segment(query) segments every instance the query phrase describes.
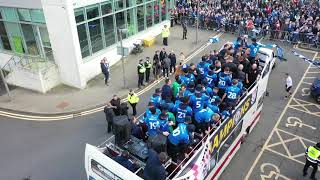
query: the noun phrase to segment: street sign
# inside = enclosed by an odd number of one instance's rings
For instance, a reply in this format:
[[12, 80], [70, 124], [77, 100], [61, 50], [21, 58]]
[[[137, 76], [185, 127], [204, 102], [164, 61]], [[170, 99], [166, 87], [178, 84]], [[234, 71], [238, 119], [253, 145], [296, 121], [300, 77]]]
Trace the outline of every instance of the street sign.
[[[122, 47], [121, 49], [121, 46], [117, 46], [117, 53], [118, 55], [127, 56], [129, 55], [129, 48], [127, 47]], [[123, 51], [123, 55], [122, 53]]]

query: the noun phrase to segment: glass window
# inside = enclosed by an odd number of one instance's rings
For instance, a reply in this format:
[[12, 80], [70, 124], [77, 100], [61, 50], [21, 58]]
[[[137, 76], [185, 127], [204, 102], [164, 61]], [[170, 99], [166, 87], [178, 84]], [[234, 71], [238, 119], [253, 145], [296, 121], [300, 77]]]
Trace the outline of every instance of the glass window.
[[51, 45], [48, 32], [46, 27], [39, 27], [40, 34], [43, 46], [50, 47], [51, 47]]
[[13, 50], [18, 53], [25, 53], [25, 50], [23, 44], [23, 37], [21, 33], [20, 28], [18, 23], [6, 23], [7, 31], [11, 39], [12, 45]]
[[30, 10], [24, 9], [18, 9], [17, 12], [18, 12], [18, 16], [20, 21], [25, 21], [30, 22], [31, 21], [31, 17], [29, 11]]
[[[124, 12], [119, 12], [115, 14], [116, 20], [116, 27], [122, 29], [122, 28], [126, 28], [125, 23], [125, 19]], [[122, 33], [122, 38], [124, 39], [126, 38], [126, 34]]]
[[167, 18], [167, 9], [166, 5], [167, 7], [166, 0], [162, 0], [160, 1], [161, 5], [161, 13], [162, 19], [161, 17], [162, 21], [163, 21], [167, 19], [166, 16]]
[[76, 9], [75, 12], [75, 17], [76, 23], [78, 23], [84, 21], [84, 9], [82, 8], [78, 9]]
[[241, 131], [243, 122], [243, 120], [241, 120], [241, 121], [235, 128], [232, 133], [222, 145], [218, 151], [218, 161], [220, 161], [220, 160], [231, 145], [234, 141], [239, 135]]
[[116, 34], [114, 28], [113, 15], [109, 15], [111, 16], [107, 16], [103, 18], [103, 24], [105, 36], [106, 45], [107, 47], [113, 45], [116, 41]]
[[154, 24], [158, 24], [160, 21], [160, 10], [158, 1], [157, 1], [155, 2], [154, 3]]
[[144, 0], [136, 0], [136, 3], [137, 5], [143, 3]]
[[101, 31], [100, 19], [99, 19], [89, 22], [88, 23], [89, 32], [90, 36], [92, 51], [92, 53], [94, 53], [102, 49], [103, 49], [103, 43]]
[[137, 9], [137, 18], [138, 28], [138, 32], [142, 31], [146, 28], [144, 27], [145, 21], [145, 10], [144, 6], [138, 6]]
[[134, 0], [126, 0], [126, 7], [132, 7], [134, 4]]
[[118, 11], [124, 8], [125, 0], [115, 0], [115, 11]]
[[102, 15], [108, 14], [112, 13], [112, 2], [106, 2], [108, 3], [101, 4], [101, 7]]
[[2, 9], [0, 7], [0, 19], [3, 19], [2, 14]]
[[32, 55], [39, 55], [39, 53], [37, 45], [36, 40], [33, 29], [32, 25], [28, 24], [21, 24], [21, 28], [23, 33], [25, 42], [28, 50], [28, 53]]
[[6, 30], [6, 29], [3, 22], [1, 20], [0, 22], [0, 36], [2, 43], [2, 45], [3, 49], [8, 50], [12, 50], [10, 44], [9, 38], [7, 33]]
[[16, 14], [16, 9], [12, 8], [3, 8], [4, 16], [6, 21], [13, 22], [18, 22], [18, 18]]
[[41, 23], [45, 23], [45, 18], [42, 10], [30, 10], [30, 14], [31, 16], [32, 22]]
[[147, 27], [152, 27], [153, 23], [153, 10], [154, 12], [153, 2], [150, 2], [152, 3], [148, 3], [146, 6], [147, 8], [146, 17]]
[[90, 7], [86, 8], [87, 18], [87, 20], [95, 18], [99, 16], [99, 10], [98, 5], [97, 5]]
[[80, 24], [82, 25], [78, 25], [77, 28], [79, 40], [81, 50], [82, 58], [84, 58], [90, 55], [89, 48], [88, 40], [87, 37], [86, 28], [86, 24]]
[[127, 10], [127, 24], [128, 34], [127, 32], [128, 37], [133, 35], [136, 34], [137, 30], [137, 25], [135, 20], [136, 14], [136, 9], [134, 8], [130, 8], [132, 9]]

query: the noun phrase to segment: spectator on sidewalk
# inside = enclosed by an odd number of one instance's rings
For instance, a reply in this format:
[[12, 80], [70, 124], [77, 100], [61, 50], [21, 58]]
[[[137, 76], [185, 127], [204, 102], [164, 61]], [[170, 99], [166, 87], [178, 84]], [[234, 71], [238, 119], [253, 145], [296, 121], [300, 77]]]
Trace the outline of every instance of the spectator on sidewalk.
[[145, 61], [144, 65], [146, 69], [145, 75], [146, 77], [146, 83], [149, 83], [150, 79], [150, 73], [152, 65], [151, 60], [150, 62], [150, 57], [146, 57], [146, 61]]
[[163, 48], [160, 52], [159, 56], [160, 62], [162, 62], [167, 54], [165, 48]]
[[182, 23], [183, 32], [183, 36], [182, 40], [187, 39], [187, 26], [185, 22]]
[[180, 65], [184, 64], [186, 58], [185, 57], [184, 53], [182, 51], [179, 56], [179, 63]]
[[146, 71], [146, 68], [145, 67], [142, 58], [141, 60], [140, 58], [139, 63], [137, 67], [138, 77], [138, 87], [140, 90], [141, 86], [144, 86], [143, 82], [144, 78], [144, 75]]
[[168, 79], [169, 75], [169, 70], [171, 62], [168, 56], [169, 55], [165, 55], [165, 57], [163, 61], [162, 62], [163, 77], [167, 77]]
[[108, 83], [110, 72], [110, 68], [109, 63], [107, 59], [107, 58], [104, 57], [101, 61], [100, 64], [101, 70], [104, 75], [105, 82], [105, 86], [106, 85], [108, 86], [109, 84]]
[[163, 44], [164, 46], [168, 46], [168, 38], [170, 34], [170, 31], [168, 27], [166, 26], [168, 25], [164, 25], [164, 29], [163, 27], [161, 34], [163, 39]]
[[106, 103], [108, 104], [104, 107], [104, 111], [106, 118], [106, 120], [108, 124], [107, 131], [109, 134], [112, 131], [113, 127], [113, 118], [115, 115], [110, 103]]
[[285, 97], [285, 98], [289, 98], [292, 94], [291, 89], [293, 84], [291, 76], [290, 77], [289, 73], [284, 74], [286, 75], [286, 83], [285, 88], [286, 86], [286, 93], [287, 93]]
[[113, 95], [113, 98], [109, 101], [111, 102], [109, 102], [111, 106], [109, 107], [113, 108], [114, 114], [117, 116], [121, 115], [120, 110], [120, 105], [121, 101], [120, 103], [121, 99], [116, 95]]
[[172, 50], [169, 55], [170, 63], [170, 76], [171, 74], [176, 72], [176, 56], [173, 50]]
[[159, 51], [156, 51], [154, 56], [153, 59], [153, 74], [155, 79], [157, 80], [159, 77], [161, 69], [161, 63], [159, 55]]
[[137, 112], [136, 111], [136, 106], [139, 101], [139, 97], [136, 95], [132, 89], [130, 89], [127, 97], [128, 101], [132, 108], [133, 113], [131, 114], [134, 116], [136, 116]]

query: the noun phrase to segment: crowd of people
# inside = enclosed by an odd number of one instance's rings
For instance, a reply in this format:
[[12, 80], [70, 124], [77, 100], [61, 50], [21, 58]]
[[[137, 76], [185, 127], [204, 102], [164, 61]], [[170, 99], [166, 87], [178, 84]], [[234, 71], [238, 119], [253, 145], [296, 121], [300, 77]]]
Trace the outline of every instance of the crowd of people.
[[[258, 54], [260, 46], [257, 44], [256, 39], [252, 39], [252, 44], [249, 45], [246, 38], [238, 38], [234, 45], [228, 44], [224, 45], [223, 49], [219, 51], [213, 50], [211, 54], [202, 56], [201, 62], [197, 64], [192, 63], [178, 65], [174, 82], [169, 78], [165, 78], [165, 83], [161, 88], [157, 88], [154, 93], [150, 98], [147, 109], [143, 118], [139, 121], [133, 117], [133, 127], [132, 135], [140, 139], [147, 140], [148, 137], [162, 135], [167, 136], [168, 146], [168, 154], [175, 160], [180, 160], [182, 155], [186, 154], [188, 147], [202, 137], [220, 125], [232, 112], [233, 108], [237, 105], [241, 98], [260, 76], [261, 73], [259, 63], [260, 59]], [[167, 72], [163, 76], [167, 77]]]
[[208, 29], [223, 30], [240, 34], [238, 35], [248, 34], [254, 37], [258, 35], [264, 36], [268, 35], [272, 39], [280, 39], [289, 41], [293, 43], [301, 42], [310, 44], [320, 47], [320, 4], [318, 0], [288, 0], [284, 1], [276, 0], [249, 0], [245, 1], [235, 0], [200, 0], [198, 5], [198, 1], [194, 0], [176, 0], [176, 8], [171, 11], [172, 20], [176, 23], [187, 24], [194, 26], [196, 26], [197, 20], [201, 29]]

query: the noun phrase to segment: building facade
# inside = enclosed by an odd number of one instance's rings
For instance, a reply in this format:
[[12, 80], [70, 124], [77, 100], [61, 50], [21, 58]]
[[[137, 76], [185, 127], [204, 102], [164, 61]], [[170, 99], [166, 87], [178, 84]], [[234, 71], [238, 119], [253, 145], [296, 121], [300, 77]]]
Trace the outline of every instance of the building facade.
[[[26, 5], [17, 0], [7, 3], [0, 3], [0, 52], [2, 57], [8, 57], [7, 60], [0, 60], [0, 66], [9, 72], [6, 78], [9, 83], [38, 91], [45, 92], [51, 88], [61, 83], [78, 88], [85, 88], [88, 81], [97, 75], [101, 73], [99, 63], [103, 57], [107, 57], [112, 65], [122, 57], [117, 54], [116, 48], [119, 43], [119, 39], [118, 28], [124, 28], [128, 30], [126, 34], [121, 34], [124, 45], [130, 49], [137, 39], [142, 39], [148, 36], [154, 36], [159, 35], [164, 24], [169, 24], [169, 11], [173, 5], [173, 1], [167, 0], [57, 0], [26, 0]], [[39, 77], [35, 78], [34, 69], [29, 81], [35, 81], [31, 83], [26, 83], [28, 76], [27, 68], [17, 68], [15, 66], [23, 64], [30, 64], [25, 67], [35, 67], [29, 63], [35, 64], [39, 71]], [[19, 76], [23, 76], [22, 80]], [[19, 72], [22, 69], [23, 73]]]

